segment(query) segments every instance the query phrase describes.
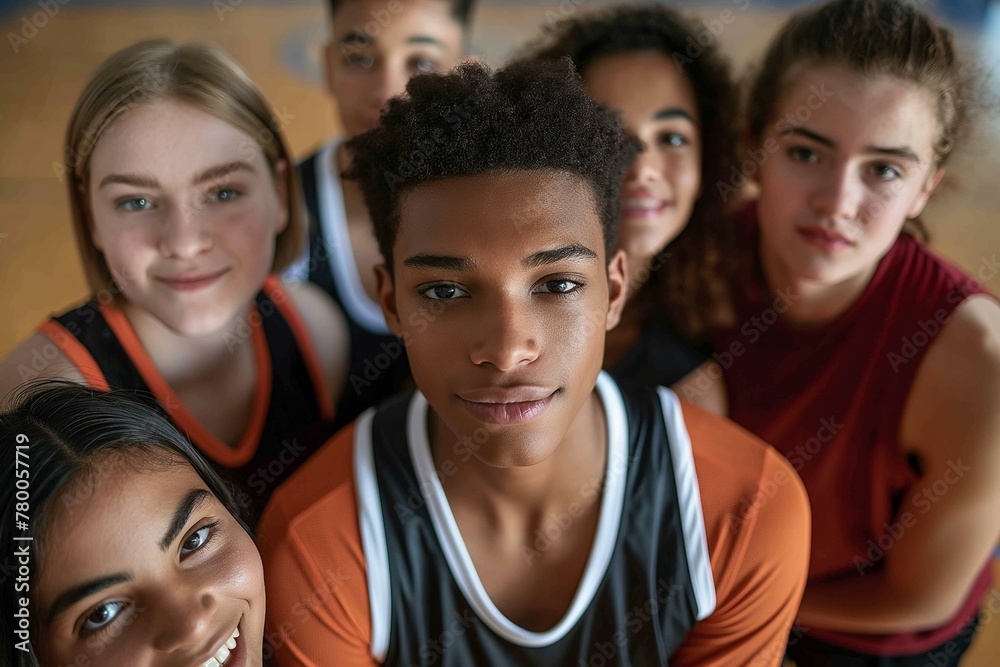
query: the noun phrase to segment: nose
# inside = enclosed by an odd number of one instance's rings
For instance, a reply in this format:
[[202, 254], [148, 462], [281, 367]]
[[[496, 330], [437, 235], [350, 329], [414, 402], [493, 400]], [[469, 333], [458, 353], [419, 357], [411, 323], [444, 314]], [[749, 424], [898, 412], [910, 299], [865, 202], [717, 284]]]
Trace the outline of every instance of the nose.
[[218, 601], [214, 593], [202, 587], [174, 587], [165, 589], [148, 603], [156, 608], [151, 610], [151, 619], [154, 624], [153, 648], [163, 652], [177, 652], [182, 651], [191, 653], [212, 648], [207, 646], [215, 629], [214, 624], [218, 609]]
[[662, 176], [663, 166], [662, 158], [657, 151], [651, 149], [648, 144], [644, 143], [643, 149], [630, 166], [626, 174], [625, 179], [626, 183], [649, 183], [658, 179]]
[[503, 298], [489, 308], [487, 312], [477, 313], [476, 333], [470, 355], [471, 361], [478, 366], [492, 366], [499, 371], [506, 372], [534, 362], [539, 356], [540, 349], [537, 333], [531, 322], [531, 317], [526, 304], [517, 303], [517, 299], [508, 296]]
[[204, 219], [204, 213], [195, 206], [182, 205], [175, 206], [167, 214], [164, 219], [160, 237], [160, 250], [166, 256], [178, 259], [190, 259], [195, 257], [209, 249], [212, 243], [211, 233], [207, 226], [209, 222]]
[[864, 196], [864, 186], [859, 175], [855, 174], [853, 169], [842, 167], [834, 171], [829, 171], [823, 175], [813, 192], [810, 200], [810, 204], [814, 211], [824, 217], [843, 220], [854, 220], [858, 216]]
[[404, 93], [410, 77], [408, 72], [403, 64], [386, 63], [373, 72], [375, 79], [375, 84], [371, 89], [372, 93], [371, 102], [378, 110], [383, 109], [391, 98]]

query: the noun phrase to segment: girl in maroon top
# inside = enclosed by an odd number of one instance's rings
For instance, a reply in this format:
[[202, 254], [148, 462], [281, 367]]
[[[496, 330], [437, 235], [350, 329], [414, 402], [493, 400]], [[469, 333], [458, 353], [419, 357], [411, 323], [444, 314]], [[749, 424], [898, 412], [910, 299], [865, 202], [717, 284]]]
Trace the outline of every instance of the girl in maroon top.
[[[718, 337], [716, 358], [725, 369], [730, 417], [782, 451], [803, 478], [814, 510], [810, 578], [788, 650], [800, 665], [954, 665], [975, 634], [978, 604], [989, 584], [989, 558], [1000, 531], [1000, 345], [1000, 309], [981, 284], [931, 253], [913, 233], [925, 204], [941, 180], [946, 163], [965, 126], [969, 86], [956, 57], [951, 34], [901, 0], [840, 0], [795, 14], [772, 43], [750, 94], [748, 137], [753, 141], [741, 170], [757, 182], [760, 197], [735, 221], [745, 247], [734, 325]], [[997, 267], [984, 263], [978, 280], [991, 278]]]

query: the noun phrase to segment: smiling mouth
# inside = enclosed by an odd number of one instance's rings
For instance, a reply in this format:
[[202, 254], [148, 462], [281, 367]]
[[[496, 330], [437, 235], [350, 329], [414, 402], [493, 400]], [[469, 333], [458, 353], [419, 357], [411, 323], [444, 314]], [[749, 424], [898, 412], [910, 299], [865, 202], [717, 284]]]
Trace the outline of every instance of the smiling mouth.
[[227, 664], [234, 650], [237, 646], [237, 639], [240, 635], [238, 625], [231, 635], [209, 660], [205, 661], [200, 667], [221, 667]]
[[538, 416], [550, 405], [558, 390], [546, 396], [538, 399], [521, 401], [501, 402], [470, 401], [459, 397], [464, 407], [481, 421], [489, 424], [508, 425], [524, 423]]
[[178, 291], [195, 291], [209, 286], [213, 284], [229, 271], [227, 268], [219, 271], [204, 274], [166, 277], [159, 277], [156, 279], [171, 288]]
[[665, 201], [657, 198], [641, 197], [631, 197], [622, 199], [622, 213], [624, 217], [643, 218], [654, 217], [660, 215], [668, 208], [672, 206], [672, 202]]

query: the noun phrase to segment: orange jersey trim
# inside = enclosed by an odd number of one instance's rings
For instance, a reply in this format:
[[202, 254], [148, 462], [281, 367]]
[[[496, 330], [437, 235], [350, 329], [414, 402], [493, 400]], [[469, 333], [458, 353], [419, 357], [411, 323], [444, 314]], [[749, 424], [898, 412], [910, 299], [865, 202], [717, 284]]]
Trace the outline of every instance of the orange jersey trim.
[[331, 421], [334, 417], [334, 409], [331, 389], [328, 385], [316, 352], [314, 342], [298, 311], [291, 302], [286, 291], [277, 277], [271, 275], [263, 285], [263, 290], [281, 312], [292, 331], [305, 362], [307, 370], [315, 388], [322, 418], [327, 421]]
[[[232, 447], [221, 441], [198, 420], [182, 402], [157, 369], [124, 314], [117, 306], [101, 304], [102, 313], [132, 362], [159, 402], [202, 452], [223, 466], [238, 467], [250, 461], [258, 448], [266, 419], [271, 391], [271, 361], [266, 339], [261, 326], [251, 326], [257, 371], [257, 389], [252, 409], [250, 421], [236, 446]], [[252, 305], [250, 312], [256, 312], [256, 305]]]
[[110, 391], [110, 387], [98, 364], [83, 344], [60, 323], [55, 320], [48, 320], [36, 330], [50, 339], [69, 359], [82, 374], [89, 387], [101, 391]]

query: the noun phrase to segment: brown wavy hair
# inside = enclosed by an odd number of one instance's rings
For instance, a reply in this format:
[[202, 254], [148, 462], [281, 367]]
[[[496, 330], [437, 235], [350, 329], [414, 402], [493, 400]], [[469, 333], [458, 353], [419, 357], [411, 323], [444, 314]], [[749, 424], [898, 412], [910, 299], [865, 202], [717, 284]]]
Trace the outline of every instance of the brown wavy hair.
[[678, 65], [689, 79], [694, 90], [701, 124], [702, 157], [701, 178], [702, 190], [682, 231], [652, 259], [647, 280], [631, 305], [648, 313], [659, 308], [675, 330], [693, 341], [701, 340], [716, 321], [717, 304], [725, 303], [724, 290], [727, 262], [733, 243], [729, 229], [725, 222], [726, 201], [716, 186], [735, 162], [738, 112], [738, 90], [715, 36], [702, 24], [669, 7], [655, 3], [612, 7], [565, 19], [543, 30], [543, 34], [524, 48], [516, 57], [520, 60], [569, 58], [583, 77], [590, 65], [602, 57], [629, 52], [660, 52]]

